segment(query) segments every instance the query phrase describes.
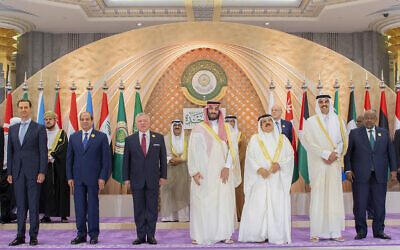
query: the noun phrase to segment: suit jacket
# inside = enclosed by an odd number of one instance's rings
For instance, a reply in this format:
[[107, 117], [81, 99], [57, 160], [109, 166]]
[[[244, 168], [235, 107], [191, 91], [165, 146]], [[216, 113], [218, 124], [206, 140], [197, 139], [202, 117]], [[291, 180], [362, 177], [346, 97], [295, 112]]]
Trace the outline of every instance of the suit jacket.
[[397, 168], [400, 168], [400, 129], [399, 129], [395, 131], [394, 140], [395, 155], [396, 155]]
[[83, 147], [82, 134], [82, 130], [76, 132], [70, 136], [67, 152], [66, 168], [67, 180], [74, 180], [74, 185], [79, 185], [84, 184], [90, 186], [98, 185], [98, 180], [101, 179], [107, 181], [109, 176], [112, 162], [110, 148], [106, 134], [93, 129], [89, 137], [86, 148]]
[[125, 142], [123, 168], [123, 180], [130, 180], [132, 189], [139, 189], [144, 187], [145, 185], [150, 188], [158, 188], [160, 178], [167, 178], [167, 160], [165, 144], [163, 135], [150, 131], [150, 144], [145, 158], [139, 140], [139, 133], [137, 132], [130, 136], [126, 137]]
[[7, 174], [13, 176], [13, 179], [17, 179], [22, 168], [27, 177], [36, 179], [39, 173], [46, 174], [48, 165], [47, 133], [45, 127], [31, 120], [22, 144], [22, 146], [19, 139], [19, 132], [20, 124], [13, 125], [9, 128], [8, 137], [7, 160]]
[[5, 157], [4, 154], [4, 131], [3, 127], [0, 126], [0, 169], [3, 169], [4, 157]]
[[283, 134], [288, 138], [291, 143], [292, 141], [293, 136], [292, 133], [292, 123], [289, 121], [288, 121], [281, 119], [281, 128], [282, 134]]
[[364, 183], [369, 181], [371, 173], [371, 164], [373, 164], [376, 178], [379, 183], [387, 183], [388, 179], [388, 167], [390, 167], [390, 171], [397, 171], [394, 149], [390, 138], [389, 133], [386, 129], [375, 126], [375, 144], [374, 149], [371, 148], [370, 143], [365, 126], [360, 126], [362, 127], [351, 130], [349, 137], [349, 143], [346, 155], [345, 154], [344, 160], [345, 170], [354, 172], [355, 178], [354, 182]]

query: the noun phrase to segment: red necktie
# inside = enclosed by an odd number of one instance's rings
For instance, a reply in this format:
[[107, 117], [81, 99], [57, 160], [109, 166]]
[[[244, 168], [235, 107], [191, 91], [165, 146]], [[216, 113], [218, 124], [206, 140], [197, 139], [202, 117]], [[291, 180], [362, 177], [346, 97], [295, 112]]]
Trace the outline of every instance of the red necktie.
[[142, 134], [141, 146], [145, 157], [146, 157], [146, 141], [145, 134]]

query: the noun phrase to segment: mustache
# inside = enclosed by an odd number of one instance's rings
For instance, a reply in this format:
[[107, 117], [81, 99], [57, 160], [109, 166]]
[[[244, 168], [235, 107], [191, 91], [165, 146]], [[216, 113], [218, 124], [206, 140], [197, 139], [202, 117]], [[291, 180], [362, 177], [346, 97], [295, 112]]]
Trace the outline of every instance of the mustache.
[[268, 124], [265, 124], [265, 127], [272, 126], [270, 123], [266, 123]]

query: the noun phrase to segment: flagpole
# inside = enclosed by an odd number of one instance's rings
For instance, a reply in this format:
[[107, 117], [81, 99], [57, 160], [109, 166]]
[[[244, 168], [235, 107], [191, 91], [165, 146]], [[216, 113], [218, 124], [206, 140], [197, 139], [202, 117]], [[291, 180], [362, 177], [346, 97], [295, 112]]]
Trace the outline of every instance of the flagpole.
[[273, 77], [271, 74], [271, 79], [269, 88], [270, 92], [270, 96], [268, 110], [269, 115], [272, 111], [272, 107], [274, 104], [274, 92], [275, 86], [273, 81]]
[[323, 84], [322, 86], [320, 73], [319, 71], [318, 76], [318, 82], [317, 89], [319, 90], [319, 94], [322, 94]]
[[25, 71], [24, 77], [24, 81], [22, 89], [24, 93], [24, 99], [28, 99], [28, 93], [27, 95], [28, 90], [27, 79], [27, 74]]

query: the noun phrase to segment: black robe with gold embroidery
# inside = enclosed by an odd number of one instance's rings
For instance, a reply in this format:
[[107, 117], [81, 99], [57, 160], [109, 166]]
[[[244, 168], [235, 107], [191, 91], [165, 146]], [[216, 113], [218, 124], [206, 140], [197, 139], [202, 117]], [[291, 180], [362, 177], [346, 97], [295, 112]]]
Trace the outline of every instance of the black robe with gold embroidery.
[[66, 172], [66, 157], [68, 145], [68, 140], [65, 131], [62, 131], [57, 144], [53, 152], [50, 153], [54, 159], [54, 163], [48, 162], [48, 169], [45, 180], [41, 187], [40, 210], [43, 214], [44, 212], [46, 216], [57, 217], [68, 217], [70, 214], [70, 189], [67, 183]]

